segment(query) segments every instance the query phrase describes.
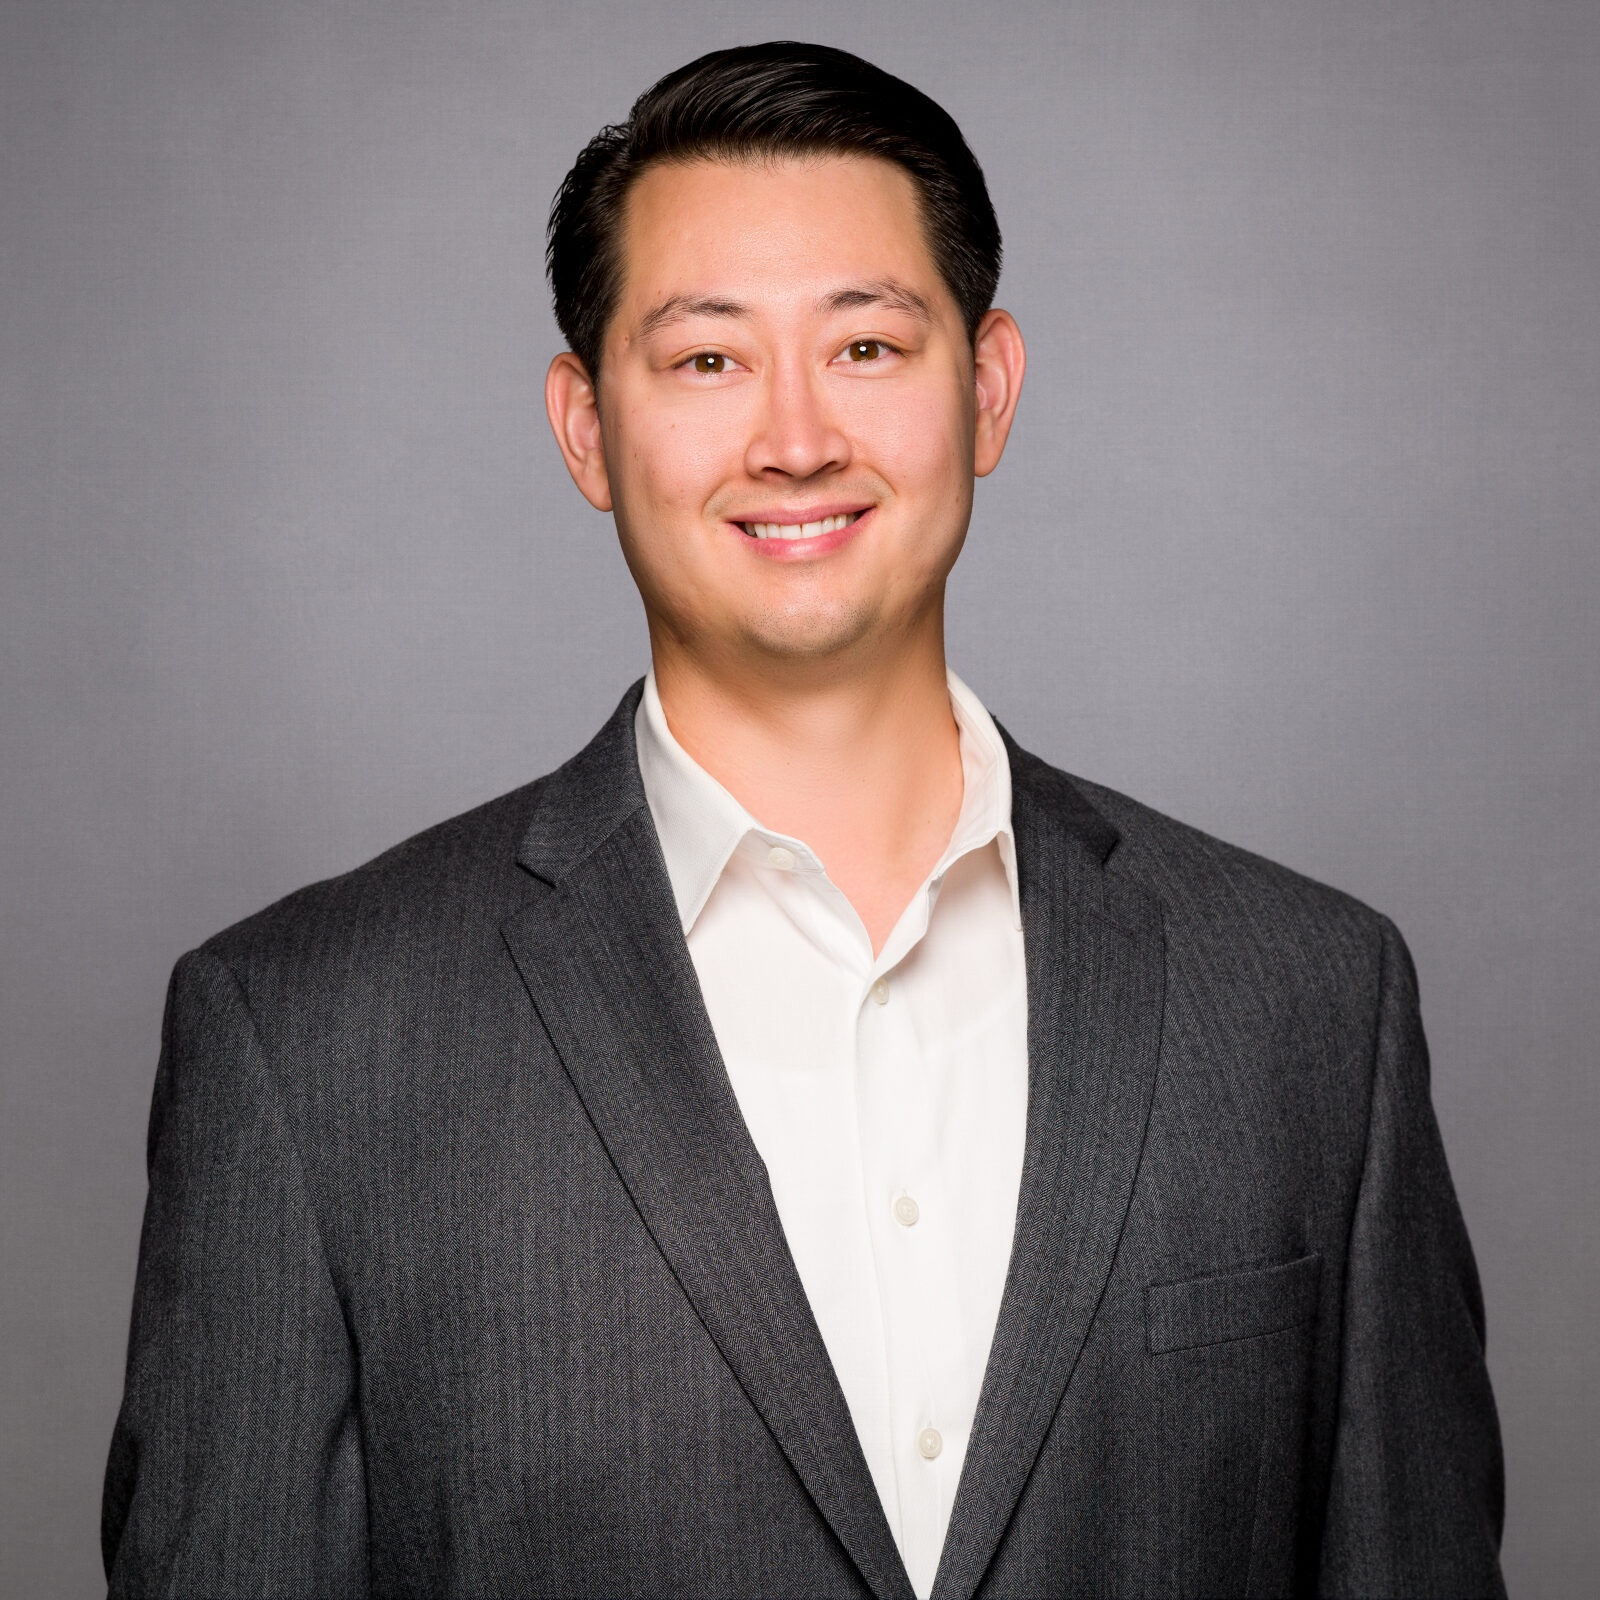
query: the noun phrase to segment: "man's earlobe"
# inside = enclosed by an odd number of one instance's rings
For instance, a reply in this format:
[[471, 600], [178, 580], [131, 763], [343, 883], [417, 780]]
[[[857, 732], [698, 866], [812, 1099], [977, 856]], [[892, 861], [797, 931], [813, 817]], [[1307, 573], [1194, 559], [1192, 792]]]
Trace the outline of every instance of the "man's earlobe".
[[575, 353], [564, 350], [553, 359], [547, 373], [545, 392], [547, 416], [566, 465], [577, 487], [596, 509], [609, 512], [613, 506], [604, 456], [595, 384]]
[[1020, 329], [1010, 313], [992, 308], [980, 322], [974, 342], [975, 385], [977, 406], [974, 445], [974, 472], [982, 477], [993, 471], [1001, 459], [1020, 394], [1026, 363], [1025, 348]]

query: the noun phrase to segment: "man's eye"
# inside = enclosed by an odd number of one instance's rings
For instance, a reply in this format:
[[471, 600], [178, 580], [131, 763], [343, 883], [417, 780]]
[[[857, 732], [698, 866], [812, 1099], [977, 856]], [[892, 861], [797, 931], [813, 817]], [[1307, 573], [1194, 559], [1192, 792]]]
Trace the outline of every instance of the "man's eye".
[[710, 375], [721, 374], [727, 370], [727, 358], [720, 353], [702, 352], [692, 358], [693, 369], [698, 373]]
[[879, 341], [873, 340], [854, 341], [846, 347], [846, 352], [851, 362], [872, 362], [878, 360], [888, 348]]

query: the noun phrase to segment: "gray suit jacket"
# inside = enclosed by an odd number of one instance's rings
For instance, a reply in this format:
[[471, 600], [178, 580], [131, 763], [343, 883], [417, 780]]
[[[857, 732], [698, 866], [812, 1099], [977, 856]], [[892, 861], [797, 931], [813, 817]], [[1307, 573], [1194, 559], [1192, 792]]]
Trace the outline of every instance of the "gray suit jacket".
[[[633, 752], [637, 684], [590, 747], [552, 775], [261, 912], [181, 959], [170, 992], [149, 1137], [150, 1181], [123, 1403], [106, 1480], [102, 1545], [115, 1596], [911, 1595], [911, 1591], [721, 1061], [683, 938]], [[934, 1593], [943, 1596], [1499, 1595], [1500, 1458], [1475, 1271], [1432, 1114], [1412, 966], [1393, 926], [1350, 899], [1059, 772], [1010, 744], [1028, 974], [1030, 1080], [1025, 1162], [1009, 1277]]]

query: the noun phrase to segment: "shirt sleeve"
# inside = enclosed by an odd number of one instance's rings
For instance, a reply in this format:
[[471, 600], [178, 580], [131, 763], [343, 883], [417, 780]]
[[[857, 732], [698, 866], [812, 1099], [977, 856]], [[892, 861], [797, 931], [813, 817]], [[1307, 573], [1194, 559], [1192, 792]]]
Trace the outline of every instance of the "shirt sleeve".
[[272, 1070], [240, 985], [223, 961], [201, 951], [180, 960], [169, 989], [148, 1144], [149, 1189], [141, 1240], [123, 1403], [114, 1431], [102, 1503], [102, 1551], [111, 1596], [365, 1596], [368, 1592], [366, 1502], [352, 1350], [303, 1169]]
[[1340, 1398], [1320, 1562], [1320, 1596], [1504, 1597], [1498, 1556], [1503, 1512], [1503, 1472], [1497, 1417], [1485, 1363], [1483, 1306], [1477, 1274], [1429, 1096], [1429, 1067], [1413, 964], [1398, 931], [1385, 919], [1372, 1100], [1363, 1173], [1349, 1241], [1342, 1332]]

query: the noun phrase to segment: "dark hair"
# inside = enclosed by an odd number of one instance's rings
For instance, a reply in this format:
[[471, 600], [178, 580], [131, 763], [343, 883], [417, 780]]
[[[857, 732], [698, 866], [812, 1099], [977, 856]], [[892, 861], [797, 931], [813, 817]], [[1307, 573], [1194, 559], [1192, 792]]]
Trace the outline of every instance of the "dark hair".
[[853, 54], [826, 46], [777, 41], [712, 52], [665, 76], [637, 99], [626, 122], [605, 127], [585, 147], [558, 190], [548, 218], [546, 262], [559, 330], [592, 377], [597, 377], [603, 339], [620, 291], [622, 213], [631, 184], [652, 164], [707, 159], [741, 160], [812, 154], [870, 155], [894, 162], [916, 183], [930, 252], [972, 335], [993, 301], [1001, 264], [1001, 237], [980, 167], [951, 116], [921, 91]]

